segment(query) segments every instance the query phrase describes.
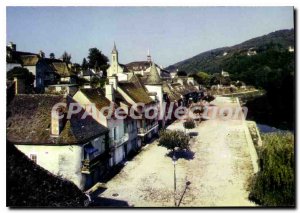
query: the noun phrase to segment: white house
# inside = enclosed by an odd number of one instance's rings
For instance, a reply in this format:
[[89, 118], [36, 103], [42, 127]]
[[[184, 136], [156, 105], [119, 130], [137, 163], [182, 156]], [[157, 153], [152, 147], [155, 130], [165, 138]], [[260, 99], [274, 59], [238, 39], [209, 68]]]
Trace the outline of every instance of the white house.
[[[143, 76], [149, 75], [151, 70], [151, 65], [152, 67], [153, 62], [151, 58], [150, 52], [148, 49], [147, 60], [145, 61], [137, 61], [131, 62], [125, 65], [129, 71], [134, 72], [132, 73], [137, 74]], [[170, 72], [166, 70], [163, 69], [163, 67], [156, 64], [154, 64], [160, 76], [164, 78], [171, 78]]]
[[[107, 84], [104, 91], [97, 89], [81, 89], [72, 97], [81, 105], [85, 108], [89, 107], [90, 109], [87, 111], [91, 114], [97, 115], [95, 119], [98, 123], [106, 127], [110, 130], [109, 134], [111, 154], [110, 165], [111, 166], [118, 164], [126, 158], [126, 154], [131, 150], [128, 150], [129, 136], [128, 132], [125, 132], [125, 128], [124, 123], [126, 122], [122, 119], [117, 119], [112, 113], [111, 117], [106, 116], [108, 111], [110, 107], [113, 107], [112, 112], [118, 107], [120, 107], [116, 104], [115, 97], [115, 90], [112, 84]], [[91, 108], [92, 104], [96, 105], [92, 110]]]

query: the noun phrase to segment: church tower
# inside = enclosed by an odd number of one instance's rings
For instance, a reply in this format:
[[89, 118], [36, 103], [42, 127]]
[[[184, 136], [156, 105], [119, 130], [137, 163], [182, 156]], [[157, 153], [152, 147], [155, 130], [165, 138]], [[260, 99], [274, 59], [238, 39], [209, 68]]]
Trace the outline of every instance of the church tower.
[[118, 64], [118, 51], [117, 51], [115, 42], [114, 41], [114, 46], [111, 54], [112, 58], [112, 64]]
[[108, 76], [111, 76], [117, 74], [118, 72], [119, 65], [118, 60], [118, 53], [115, 42], [114, 41], [113, 51], [112, 49], [111, 56], [111, 64], [108, 71]]

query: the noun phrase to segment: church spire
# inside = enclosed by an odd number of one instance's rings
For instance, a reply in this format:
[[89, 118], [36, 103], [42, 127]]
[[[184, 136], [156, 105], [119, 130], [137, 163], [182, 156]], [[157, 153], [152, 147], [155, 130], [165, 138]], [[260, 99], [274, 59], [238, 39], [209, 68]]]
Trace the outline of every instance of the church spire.
[[148, 49], [147, 56], [147, 60], [150, 64], [151, 60], [151, 57], [149, 48]]
[[114, 44], [113, 48], [112, 53], [117, 53], [118, 52], [116, 46], [115, 41]]

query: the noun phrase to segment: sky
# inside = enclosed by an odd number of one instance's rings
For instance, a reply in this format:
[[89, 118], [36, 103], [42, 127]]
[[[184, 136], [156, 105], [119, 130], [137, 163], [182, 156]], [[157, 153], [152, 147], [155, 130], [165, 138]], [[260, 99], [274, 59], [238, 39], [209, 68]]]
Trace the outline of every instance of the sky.
[[17, 50], [33, 52], [44, 51], [47, 57], [52, 51], [58, 59], [65, 50], [71, 54], [73, 63], [81, 63], [83, 58], [87, 57], [89, 48], [96, 47], [109, 57], [115, 41], [119, 54], [119, 62], [124, 64], [134, 61], [145, 60], [149, 48], [153, 61], [165, 67], [208, 50], [221, 47], [234, 45], [249, 39], [282, 29], [290, 29], [294, 27], [293, 7], [7, 7], [7, 18], [6, 22], [7, 36], [7, 43], [11, 41], [17, 44]]

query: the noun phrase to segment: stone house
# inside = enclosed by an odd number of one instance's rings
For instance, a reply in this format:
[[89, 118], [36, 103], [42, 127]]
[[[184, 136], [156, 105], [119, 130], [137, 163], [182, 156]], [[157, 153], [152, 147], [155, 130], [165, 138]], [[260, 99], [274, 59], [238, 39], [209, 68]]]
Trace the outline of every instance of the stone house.
[[[82, 115], [86, 112], [83, 110], [67, 119], [66, 114], [70, 104], [75, 102], [69, 95], [67, 98], [59, 95], [52, 95], [38, 94], [36, 95], [16, 95], [7, 108], [7, 121], [6, 132], [7, 140], [13, 144], [33, 161], [53, 174], [58, 175], [75, 183], [82, 190], [89, 188], [94, 185], [107, 170], [109, 157], [108, 148], [108, 129], [94, 120], [90, 115], [82, 120]], [[65, 103], [55, 110], [52, 110], [54, 105], [58, 103]], [[57, 115], [62, 115], [64, 118], [58, 118]]]

